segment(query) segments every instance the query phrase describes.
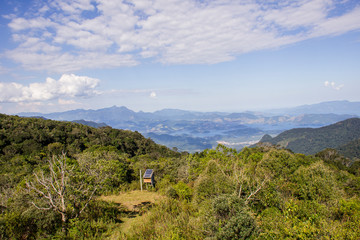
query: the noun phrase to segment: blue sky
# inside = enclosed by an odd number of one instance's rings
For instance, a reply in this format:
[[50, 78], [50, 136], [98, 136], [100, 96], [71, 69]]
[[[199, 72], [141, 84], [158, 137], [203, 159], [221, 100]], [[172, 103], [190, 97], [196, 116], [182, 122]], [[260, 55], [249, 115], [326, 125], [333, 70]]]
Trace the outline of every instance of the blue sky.
[[124, 106], [136, 111], [152, 111], [168, 108], [203, 111], [243, 111], [287, 107], [337, 100], [360, 101], [360, 2], [356, 0], [318, 0], [282, 1], [248, 0], [241, 1], [221, 0], [129, 0], [125, 1], [105, 0], [44, 0], [0, 0], [0, 112], [11, 114], [26, 111], [51, 112], [82, 108], [87, 109], [96, 109], [115, 105]]

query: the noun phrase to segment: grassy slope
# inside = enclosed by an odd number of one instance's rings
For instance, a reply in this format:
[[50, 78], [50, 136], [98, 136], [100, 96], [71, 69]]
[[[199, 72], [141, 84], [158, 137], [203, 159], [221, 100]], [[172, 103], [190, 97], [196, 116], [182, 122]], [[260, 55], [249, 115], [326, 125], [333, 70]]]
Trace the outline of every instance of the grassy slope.
[[[102, 200], [112, 202], [120, 204], [125, 207], [129, 211], [127, 216], [121, 219], [122, 222], [119, 229], [121, 233], [126, 234], [132, 226], [136, 224], [141, 222], [146, 217], [146, 213], [144, 210], [148, 206], [156, 203], [165, 198], [165, 197], [156, 192], [154, 192], [135, 190], [137, 191], [126, 192], [119, 195], [115, 195], [103, 196], [99, 198]], [[118, 233], [115, 232], [112, 238], [115, 239], [119, 236]]]

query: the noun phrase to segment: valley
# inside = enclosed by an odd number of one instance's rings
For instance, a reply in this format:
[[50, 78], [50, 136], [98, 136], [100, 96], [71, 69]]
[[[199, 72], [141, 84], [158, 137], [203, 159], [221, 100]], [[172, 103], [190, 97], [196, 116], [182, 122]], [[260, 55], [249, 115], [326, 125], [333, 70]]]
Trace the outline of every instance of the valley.
[[[79, 121], [89, 125], [100, 127], [106, 125], [119, 129], [125, 129], [138, 132], [160, 144], [183, 151], [192, 152], [201, 151], [208, 148], [214, 148], [220, 143], [238, 149], [251, 145], [258, 141], [266, 134], [274, 137], [284, 131], [294, 128], [318, 128], [360, 115], [358, 108], [359, 104], [355, 102], [339, 101], [297, 107], [290, 109], [277, 109], [267, 112], [250, 112], [250, 111], [238, 113], [214, 112], [200, 112], [172, 109], [168, 109], [152, 112], [136, 112], [124, 107], [113, 106], [113, 107], [94, 110], [87, 110], [81, 109], [63, 112], [47, 113], [19, 113], [18, 116], [34, 116], [43, 117], [49, 119], [65, 121]], [[321, 107], [323, 110], [317, 113]], [[343, 112], [345, 108], [347, 112]]]

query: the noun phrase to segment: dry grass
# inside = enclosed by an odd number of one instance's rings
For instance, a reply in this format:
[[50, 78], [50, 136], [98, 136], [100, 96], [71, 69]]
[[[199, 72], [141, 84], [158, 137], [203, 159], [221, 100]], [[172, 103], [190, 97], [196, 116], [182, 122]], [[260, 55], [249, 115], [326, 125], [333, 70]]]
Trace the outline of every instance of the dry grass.
[[158, 202], [165, 198], [165, 197], [155, 192], [142, 191], [138, 190], [136, 191], [126, 192], [119, 195], [102, 196], [98, 199], [106, 201], [120, 204], [126, 208], [131, 212], [136, 214], [129, 214], [129, 216], [121, 219], [122, 222], [117, 232], [116, 232], [108, 239], [123, 239], [125, 235], [129, 230], [132, 226], [142, 222], [147, 217], [147, 213], [143, 213], [143, 215], [139, 215], [137, 206], [141, 206], [145, 203], [149, 203], [153, 204]]
[[120, 195], [116, 195], [102, 196], [98, 199], [110, 202], [118, 203], [122, 205], [128, 209], [128, 210], [133, 211], [135, 207], [136, 206], [142, 203], [146, 202], [155, 203], [160, 200], [165, 198], [164, 197], [164, 196], [157, 194], [159, 193], [153, 192], [144, 191], [136, 190], [138, 191], [134, 191], [122, 193]]

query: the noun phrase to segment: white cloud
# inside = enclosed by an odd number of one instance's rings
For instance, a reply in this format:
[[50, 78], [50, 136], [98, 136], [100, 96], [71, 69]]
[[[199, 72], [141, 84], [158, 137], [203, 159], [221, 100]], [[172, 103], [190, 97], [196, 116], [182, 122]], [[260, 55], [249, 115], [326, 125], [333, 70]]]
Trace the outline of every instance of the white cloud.
[[[341, 4], [347, 4], [330, 0], [270, 1], [230, 1], [218, 0], [201, 2], [194, 0], [131, 0], [127, 1], [103, 0], [92, 1], [88, 0], [56, 0], [43, 5], [33, 17], [7, 15], [12, 18], [9, 26], [13, 33], [13, 38], [20, 43], [17, 48], [6, 52], [7, 57], [21, 64], [28, 69], [61, 72], [69, 72], [85, 68], [100, 68], [138, 65], [142, 59], [149, 58], [165, 64], [209, 64], [232, 60], [243, 53], [282, 46], [310, 38], [342, 34], [354, 30], [360, 29], [360, 5], [335, 17], [330, 14], [337, 7], [345, 9]], [[91, 13], [88, 18], [86, 13]]]
[[309, 1], [292, 1], [287, 5], [281, 8], [271, 9], [264, 13], [264, 20], [267, 22], [272, 22], [278, 26], [289, 30], [298, 28], [299, 27], [310, 27], [314, 26], [314, 24], [322, 22], [326, 19], [327, 13], [330, 8], [332, 1], [326, 0], [313, 0]]
[[99, 82], [98, 79], [91, 78], [84, 76], [77, 76], [73, 74], [65, 74], [57, 81], [51, 78], [47, 78], [45, 82], [37, 83], [31, 83], [28, 87], [21, 84], [15, 83], [0, 83], [0, 102], [12, 102], [45, 101], [60, 98], [59, 101], [60, 104], [67, 104], [63, 98], [86, 97], [92, 96], [98, 94], [99, 92], [95, 90]]
[[43, 110], [45, 108], [54, 109], [54, 105], [53, 103], [49, 103], [34, 101], [36, 102], [19, 102], [14, 104], [10, 104], [14, 106], [12, 106], [10, 111], [8, 110], [10, 112], [14, 113], [25, 112], [39, 112]]
[[325, 81], [324, 84], [325, 87], [329, 87], [335, 90], [341, 90], [344, 86], [344, 84], [341, 84], [339, 85], [332, 81], [333, 82]]
[[55, 7], [59, 8], [65, 12], [69, 14], [78, 14], [85, 10], [90, 11], [94, 9], [94, 7], [91, 3], [91, 0], [56, 0], [51, 3], [52, 7]]
[[[36, 52], [33, 50], [40, 46], [36, 45], [32, 48], [28, 47], [22, 48], [18, 48], [11, 51], [7, 52], [8, 57], [17, 62], [21, 63], [25, 68], [33, 70], [45, 70], [51, 72], [73, 72], [81, 69], [102, 68], [110, 68], [124, 66], [133, 66], [137, 64], [133, 57], [127, 54], [122, 55], [116, 54], [107, 54], [99, 52], [84, 52], [76, 55], [71, 53], [58, 51]], [[44, 46], [43, 50], [52, 46], [47, 44], [47, 43], [40, 43], [45, 45]]]
[[156, 92], [152, 91], [150, 94], [150, 98], [154, 98], [153, 99], [157, 98], [157, 96]]
[[81, 104], [73, 100], [69, 100], [61, 99], [62, 98], [58, 99], [58, 103], [61, 105], [70, 105]]
[[14, 31], [19, 31], [31, 29], [34, 30], [38, 30], [45, 29], [49, 27], [56, 27], [57, 23], [52, 22], [50, 19], [47, 19], [43, 17], [38, 17], [36, 18], [31, 19], [19, 18], [15, 18], [9, 23], [9, 27]]
[[313, 36], [339, 35], [353, 30], [358, 30], [360, 27], [360, 7], [357, 7], [352, 11], [342, 16], [332, 18], [327, 20], [320, 23], [314, 27]]

